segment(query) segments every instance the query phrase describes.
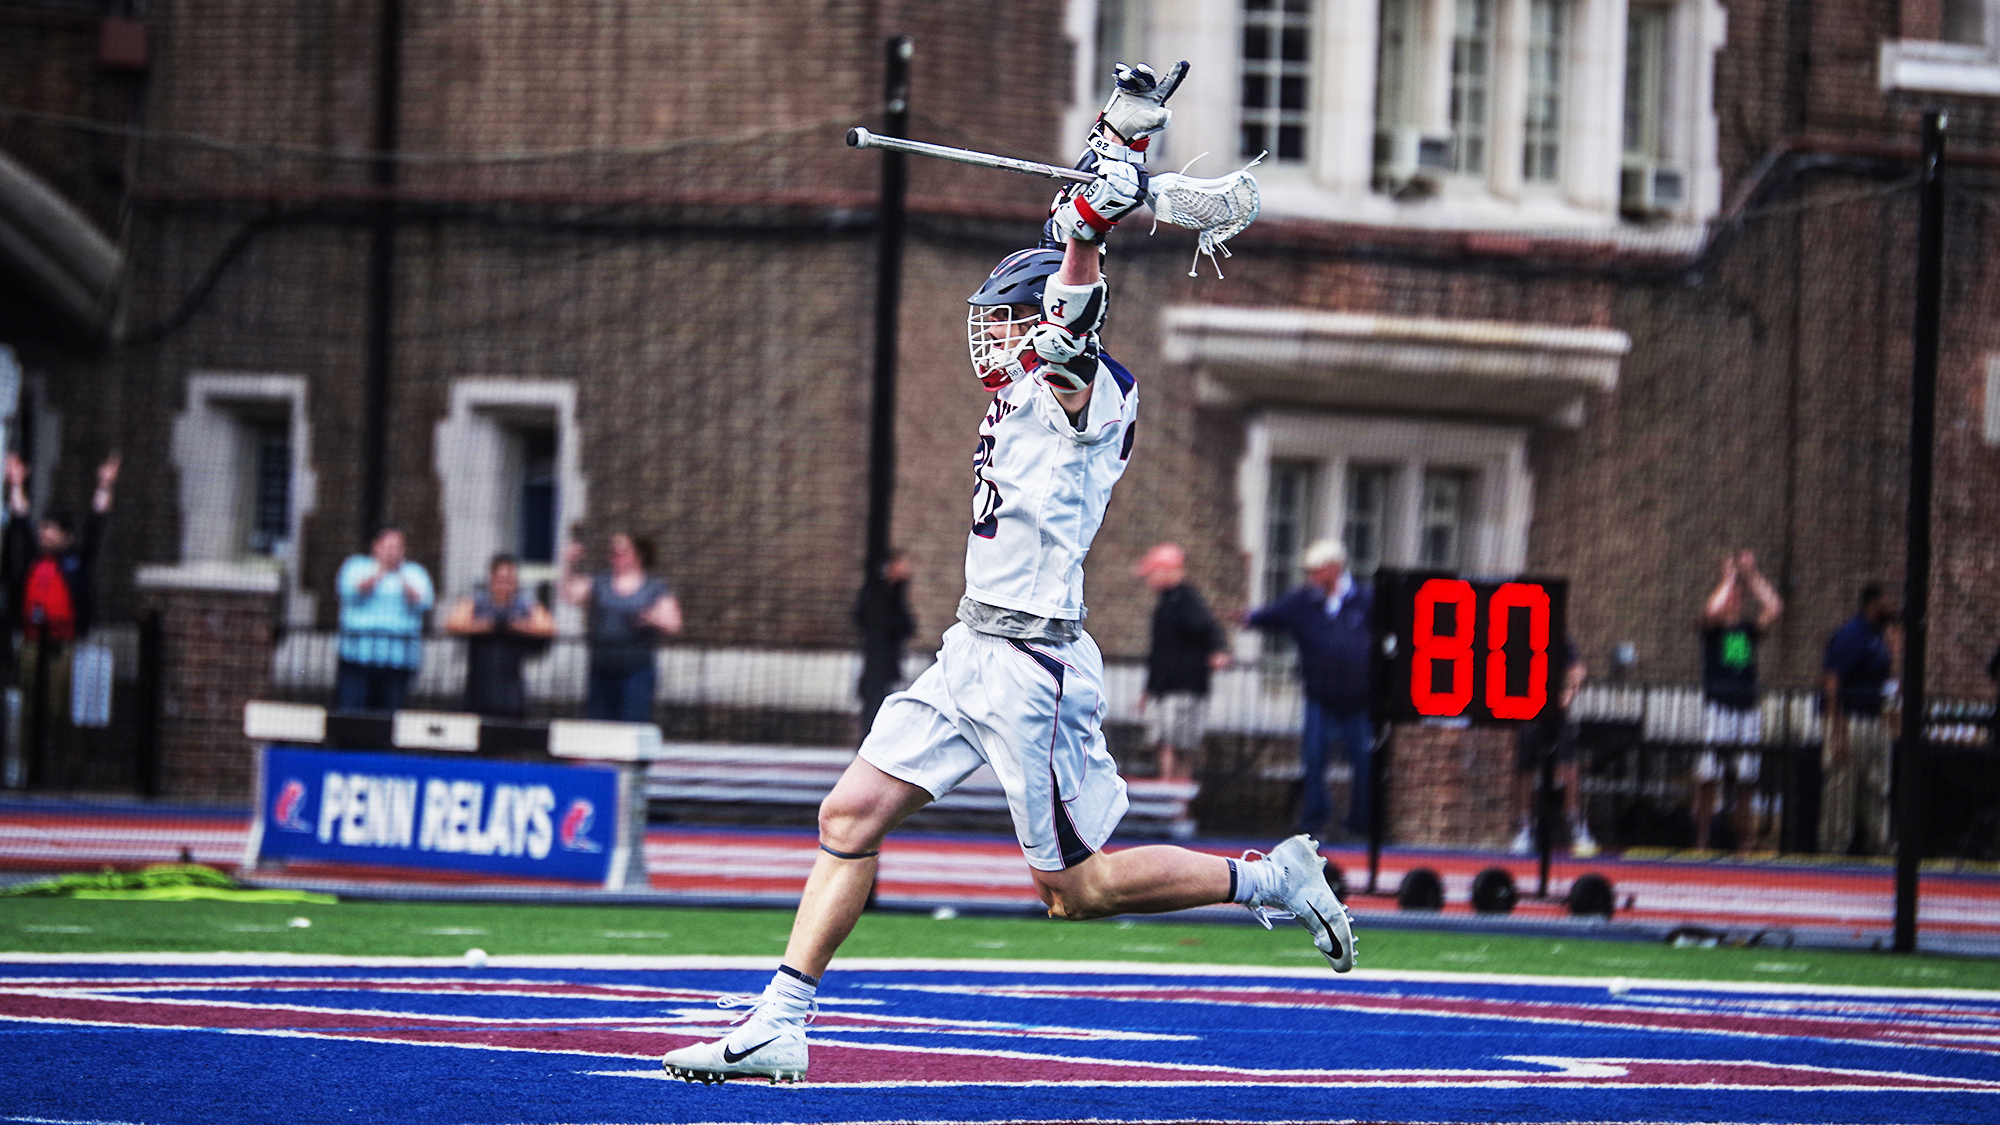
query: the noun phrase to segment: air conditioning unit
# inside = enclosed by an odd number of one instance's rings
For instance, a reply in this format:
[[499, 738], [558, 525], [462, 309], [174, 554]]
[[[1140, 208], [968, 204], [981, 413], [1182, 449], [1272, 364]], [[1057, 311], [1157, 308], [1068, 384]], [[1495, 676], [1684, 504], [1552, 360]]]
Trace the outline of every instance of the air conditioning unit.
[[1685, 175], [1681, 170], [1647, 161], [1628, 162], [1622, 169], [1620, 190], [1621, 210], [1628, 214], [1649, 216], [1681, 209], [1686, 199]]
[[1375, 166], [1377, 178], [1399, 186], [1419, 176], [1443, 174], [1452, 171], [1452, 138], [1448, 135], [1427, 133], [1415, 126], [1398, 125], [1378, 132], [1376, 136]]

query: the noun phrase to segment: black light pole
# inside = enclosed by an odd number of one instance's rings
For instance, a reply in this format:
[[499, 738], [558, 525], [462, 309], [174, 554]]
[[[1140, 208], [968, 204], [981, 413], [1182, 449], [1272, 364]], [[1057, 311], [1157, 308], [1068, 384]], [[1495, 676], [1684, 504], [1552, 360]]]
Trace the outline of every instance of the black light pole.
[[[888, 556], [895, 472], [894, 428], [896, 403], [897, 343], [907, 181], [906, 156], [898, 151], [881, 151], [881, 186], [876, 228], [876, 284], [874, 360], [870, 424], [869, 489], [865, 558], [865, 582], [877, 581]], [[906, 137], [909, 118], [909, 62], [914, 52], [911, 38], [895, 35], [886, 41], [883, 134], [892, 137]]]
[[[897, 344], [907, 181], [905, 155], [884, 149], [877, 221], [874, 365], [870, 416], [869, 489], [863, 580], [855, 615], [862, 632], [862, 671], [858, 686], [862, 704], [862, 734], [864, 738], [882, 699], [899, 680], [902, 651], [907, 634], [907, 612], [900, 587], [891, 583], [884, 572], [890, 556], [890, 532], [894, 489]], [[904, 35], [886, 39], [883, 135], [903, 138], [908, 132], [909, 65], [914, 43]]]
[[367, 273], [361, 451], [360, 535], [367, 538], [384, 522], [386, 509], [388, 428], [393, 354], [394, 286], [396, 239], [396, 207], [393, 196], [397, 180], [397, 166], [393, 156], [399, 143], [401, 56], [403, 26], [402, 0], [381, 0], [378, 33], [378, 60], [374, 146], [381, 157], [373, 162], [370, 181], [381, 195], [374, 205]]
[[1936, 382], [1940, 344], [1943, 235], [1943, 168], [1946, 115], [1933, 109], [1924, 116], [1913, 347], [1904, 613], [1905, 627], [1902, 722], [1895, 763], [1895, 832], [1897, 840], [1893, 947], [1896, 952], [1913, 952], [1916, 947], [1919, 863], [1925, 847], [1921, 792], [1925, 771], [1927, 617], [1929, 593]]

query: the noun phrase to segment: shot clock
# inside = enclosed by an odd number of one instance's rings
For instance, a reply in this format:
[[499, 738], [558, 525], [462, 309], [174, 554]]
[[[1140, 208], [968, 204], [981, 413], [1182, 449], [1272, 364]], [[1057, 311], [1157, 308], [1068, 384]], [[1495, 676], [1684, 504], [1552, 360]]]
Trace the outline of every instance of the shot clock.
[[1559, 698], [1564, 677], [1566, 580], [1525, 577], [1504, 581], [1462, 578], [1450, 573], [1381, 571], [1375, 576], [1375, 711], [1386, 722], [1449, 719], [1485, 724], [1531, 721], [1544, 717]]

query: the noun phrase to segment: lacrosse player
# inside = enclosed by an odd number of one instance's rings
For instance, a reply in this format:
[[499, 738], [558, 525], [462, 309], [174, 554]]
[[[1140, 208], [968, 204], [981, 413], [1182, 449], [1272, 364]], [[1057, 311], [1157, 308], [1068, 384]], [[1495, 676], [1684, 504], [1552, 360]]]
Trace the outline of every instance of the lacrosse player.
[[968, 341], [974, 373], [993, 394], [975, 446], [973, 523], [967, 542], [965, 594], [935, 664], [906, 690], [886, 699], [854, 762], [820, 806], [820, 853], [806, 885], [782, 965], [745, 1020], [725, 1038], [668, 1052], [662, 1065], [683, 1080], [709, 1082], [749, 1076], [797, 1081], [807, 1068], [806, 1030], [821, 975], [867, 903], [884, 837], [912, 813], [949, 792], [982, 765], [990, 765], [1004, 787], [1022, 851], [1051, 918], [1074, 919], [1165, 912], [1231, 901], [1247, 905], [1265, 926], [1284, 911], [1299, 919], [1336, 972], [1354, 965], [1349, 918], [1323, 876], [1324, 860], [1310, 836], [1295, 836], [1252, 863], [1166, 845], [1101, 851], [1129, 803], [1100, 726], [1105, 707], [1102, 656], [1083, 626], [1082, 563], [1133, 450], [1138, 395], [1134, 378], [1098, 346], [1108, 302], [1099, 254], [1103, 237], [1143, 200], [1146, 142], [1168, 123], [1164, 103], [1182, 73], [1122, 67], [1083, 166], [1096, 178], [1059, 193], [1047, 230], [1062, 248], [1027, 249], [1006, 256], [969, 300]]

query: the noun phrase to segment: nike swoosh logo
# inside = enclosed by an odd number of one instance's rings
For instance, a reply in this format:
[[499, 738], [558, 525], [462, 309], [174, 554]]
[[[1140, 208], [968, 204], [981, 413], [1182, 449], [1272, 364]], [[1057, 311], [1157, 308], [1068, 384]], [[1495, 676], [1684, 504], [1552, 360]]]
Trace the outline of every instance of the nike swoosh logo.
[[[1315, 907], [1308, 903], [1308, 907], [1318, 921], [1334, 947], [1332, 955], [1336, 958], [1342, 957], [1343, 952], [1342, 945], [1337, 934], [1324, 917]], [[725, 1048], [725, 1057], [728, 1053]]]
[[737, 1063], [776, 1041], [777, 1036], [741, 1052], [733, 1052], [725, 1046], [722, 1052], [725, 1062], [732, 1065]]

